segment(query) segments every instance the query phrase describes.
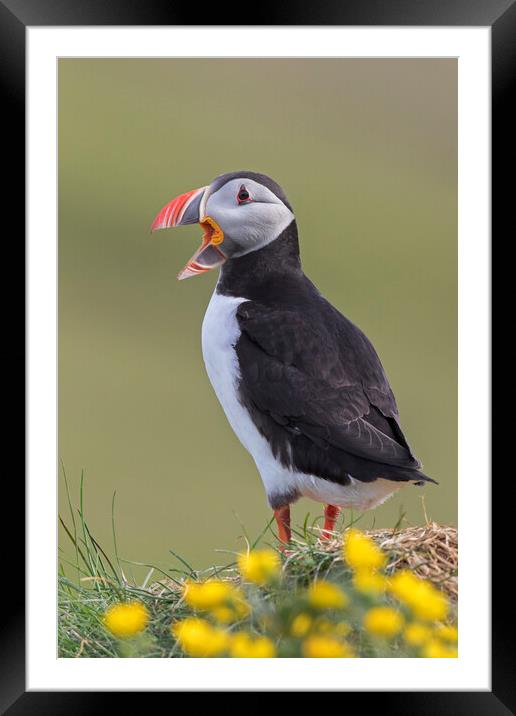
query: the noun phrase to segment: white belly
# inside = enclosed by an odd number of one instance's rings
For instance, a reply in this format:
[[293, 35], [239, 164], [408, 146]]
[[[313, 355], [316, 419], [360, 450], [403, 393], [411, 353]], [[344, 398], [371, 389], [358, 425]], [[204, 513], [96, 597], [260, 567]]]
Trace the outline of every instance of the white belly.
[[351, 478], [351, 483], [345, 486], [284, 467], [273, 455], [267, 441], [256, 428], [247, 410], [241, 403], [238, 396], [238, 387], [240, 376], [235, 346], [240, 334], [240, 329], [235, 315], [238, 305], [248, 299], [224, 296], [214, 292], [207, 309], [202, 326], [202, 352], [208, 376], [229, 422], [238, 438], [254, 459], [269, 498], [274, 500], [280, 495], [302, 495], [321, 502], [362, 510], [369, 509], [383, 502], [402, 485], [389, 480], [379, 479], [371, 483], [364, 483]]

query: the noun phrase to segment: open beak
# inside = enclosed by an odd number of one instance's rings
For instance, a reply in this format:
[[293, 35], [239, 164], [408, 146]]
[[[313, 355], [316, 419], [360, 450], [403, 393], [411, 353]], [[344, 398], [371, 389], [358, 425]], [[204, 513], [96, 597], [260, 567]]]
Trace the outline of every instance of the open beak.
[[205, 272], [222, 264], [227, 258], [219, 246], [224, 241], [224, 234], [216, 222], [211, 217], [203, 215], [209, 187], [201, 187], [178, 196], [162, 208], [152, 223], [151, 231], [195, 223], [199, 223], [203, 229], [202, 244], [178, 275], [178, 279], [182, 280]]

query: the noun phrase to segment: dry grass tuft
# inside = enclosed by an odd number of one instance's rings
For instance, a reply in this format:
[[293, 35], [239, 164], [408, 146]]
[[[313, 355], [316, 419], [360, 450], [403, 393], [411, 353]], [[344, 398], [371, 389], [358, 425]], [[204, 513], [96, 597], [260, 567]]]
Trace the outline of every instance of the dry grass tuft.
[[453, 601], [457, 601], [458, 581], [458, 535], [455, 527], [430, 522], [423, 526], [406, 528], [393, 533], [392, 530], [374, 530], [369, 533], [375, 540], [389, 555], [388, 572], [406, 568], [410, 569], [421, 577], [427, 579], [442, 588]]
[[[441, 525], [429, 521], [426, 525], [395, 530], [391, 529], [383, 529], [365, 530], [389, 556], [387, 570], [388, 574], [401, 569], [410, 569], [422, 578], [427, 579], [443, 590], [453, 602], [457, 602], [458, 586], [458, 536], [456, 527], [445, 525]], [[341, 541], [340, 537], [326, 543], [326, 549], [330, 552], [340, 551]]]

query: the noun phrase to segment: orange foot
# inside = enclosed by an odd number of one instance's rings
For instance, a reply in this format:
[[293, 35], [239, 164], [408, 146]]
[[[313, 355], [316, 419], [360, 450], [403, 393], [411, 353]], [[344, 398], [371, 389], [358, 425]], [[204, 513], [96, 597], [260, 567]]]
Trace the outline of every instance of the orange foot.
[[331, 539], [333, 535], [332, 534], [335, 530], [335, 524], [341, 511], [341, 507], [329, 504], [325, 506], [324, 511], [325, 518], [323, 530], [321, 534], [321, 539], [326, 540]]
[[279, 539], [282, 543], [280, 550], [285, 553], [285, 546], [288, 546], [291, 540], [290, 515], [290, 509], [289, 505], [286, 505], [274, 510], [274, 516], [276, 520], [278, 528], [278, 535]]

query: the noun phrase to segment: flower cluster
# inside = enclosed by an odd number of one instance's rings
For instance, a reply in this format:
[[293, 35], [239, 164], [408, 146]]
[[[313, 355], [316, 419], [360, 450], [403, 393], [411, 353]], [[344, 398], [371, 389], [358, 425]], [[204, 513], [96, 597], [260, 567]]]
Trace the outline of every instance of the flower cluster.
[[[387, 556], [369, 536], [355, 529], [347, 529], [344, 538], [340, 566], [307, 582], [305, 574], [301, 580], [283, 573], [281, 556], [272, 549], [251, 550], [237, 557], [239, 576], [231, 580], [209, 579], [205, 581], [188, 580], [183, 584], [182, 599], [174, 606], [178, 613], [187, 610], [184, 618], [171, 618], [170, 635], [180, 654], [191, 657], [265, 658], [280, 657], [331, 658], [352, 658], [358, 656], [414, 656], [434, 658], [457, 657], [457, 628], [449, 622], [450, 605], [445, 595], [429, 582], [406, 570], [389, 575], [386, 570]], [[149, 623], [149, 614], [143, 603], [131, 602], [110, 607], [104, 615], [104, 625], [117, 639], [126, 640], [144, 631]]]
[[[182, 650], [187, 656], [227, 656], [235, 658], [269, 658], [277, 656], [277, 649], [272, 639], [265, 635], [252, 633], [235, 625], [245, 619], [252, 612], [249, 603], [241, 587], [227, 581], [209, 580], [205, 582], [187, 582], [184, 591], [184, 602], [202, 616], [189, 617], [172, 623], [171, 630]], [[238, 556], [238, 563], [241, 576], [249, 582], [261, 587], [275, 583], [279, 578], [281, 567], [281, 561], [277, 553], [271, 550], [256, 550]], [[222, 625], [234, 625], [233, 629], [224, 629]]]
[[392, 594], [403, 603], [410, 607], [415, 616], [421, 619], [431, 621], [440, 621], [446, 618], [449, 609], [449, 605], [446, 597], [428, 582], [421, 579], [408, 570], [404, 570], [395, 574], [389, 581], [389, 589]]
[[[457, 645], [458, 636], [456, 626], [443, 624], [443, 620], [447, 618], [450, 607], [447, 597], [429, 582], [420, 578], [408, 570], [404, 570], [397, 572], [389, 578], [384, 574], [383, 569], [387, 562], [387, 557], [371, 538], [356, 529], [349, 529], [345, 535], [343, 545], [343, 558], [353, 572], [353, 585], [356, 591], [370, 599], [384, 602], [373, 605], [365, 612], [362, 623], [366, 631], [376, 639], [391, 639], [401, 634], [407, 648], [424, 657], [457, 657]], [[392, 601], [387, 603], [389, 596]]]

